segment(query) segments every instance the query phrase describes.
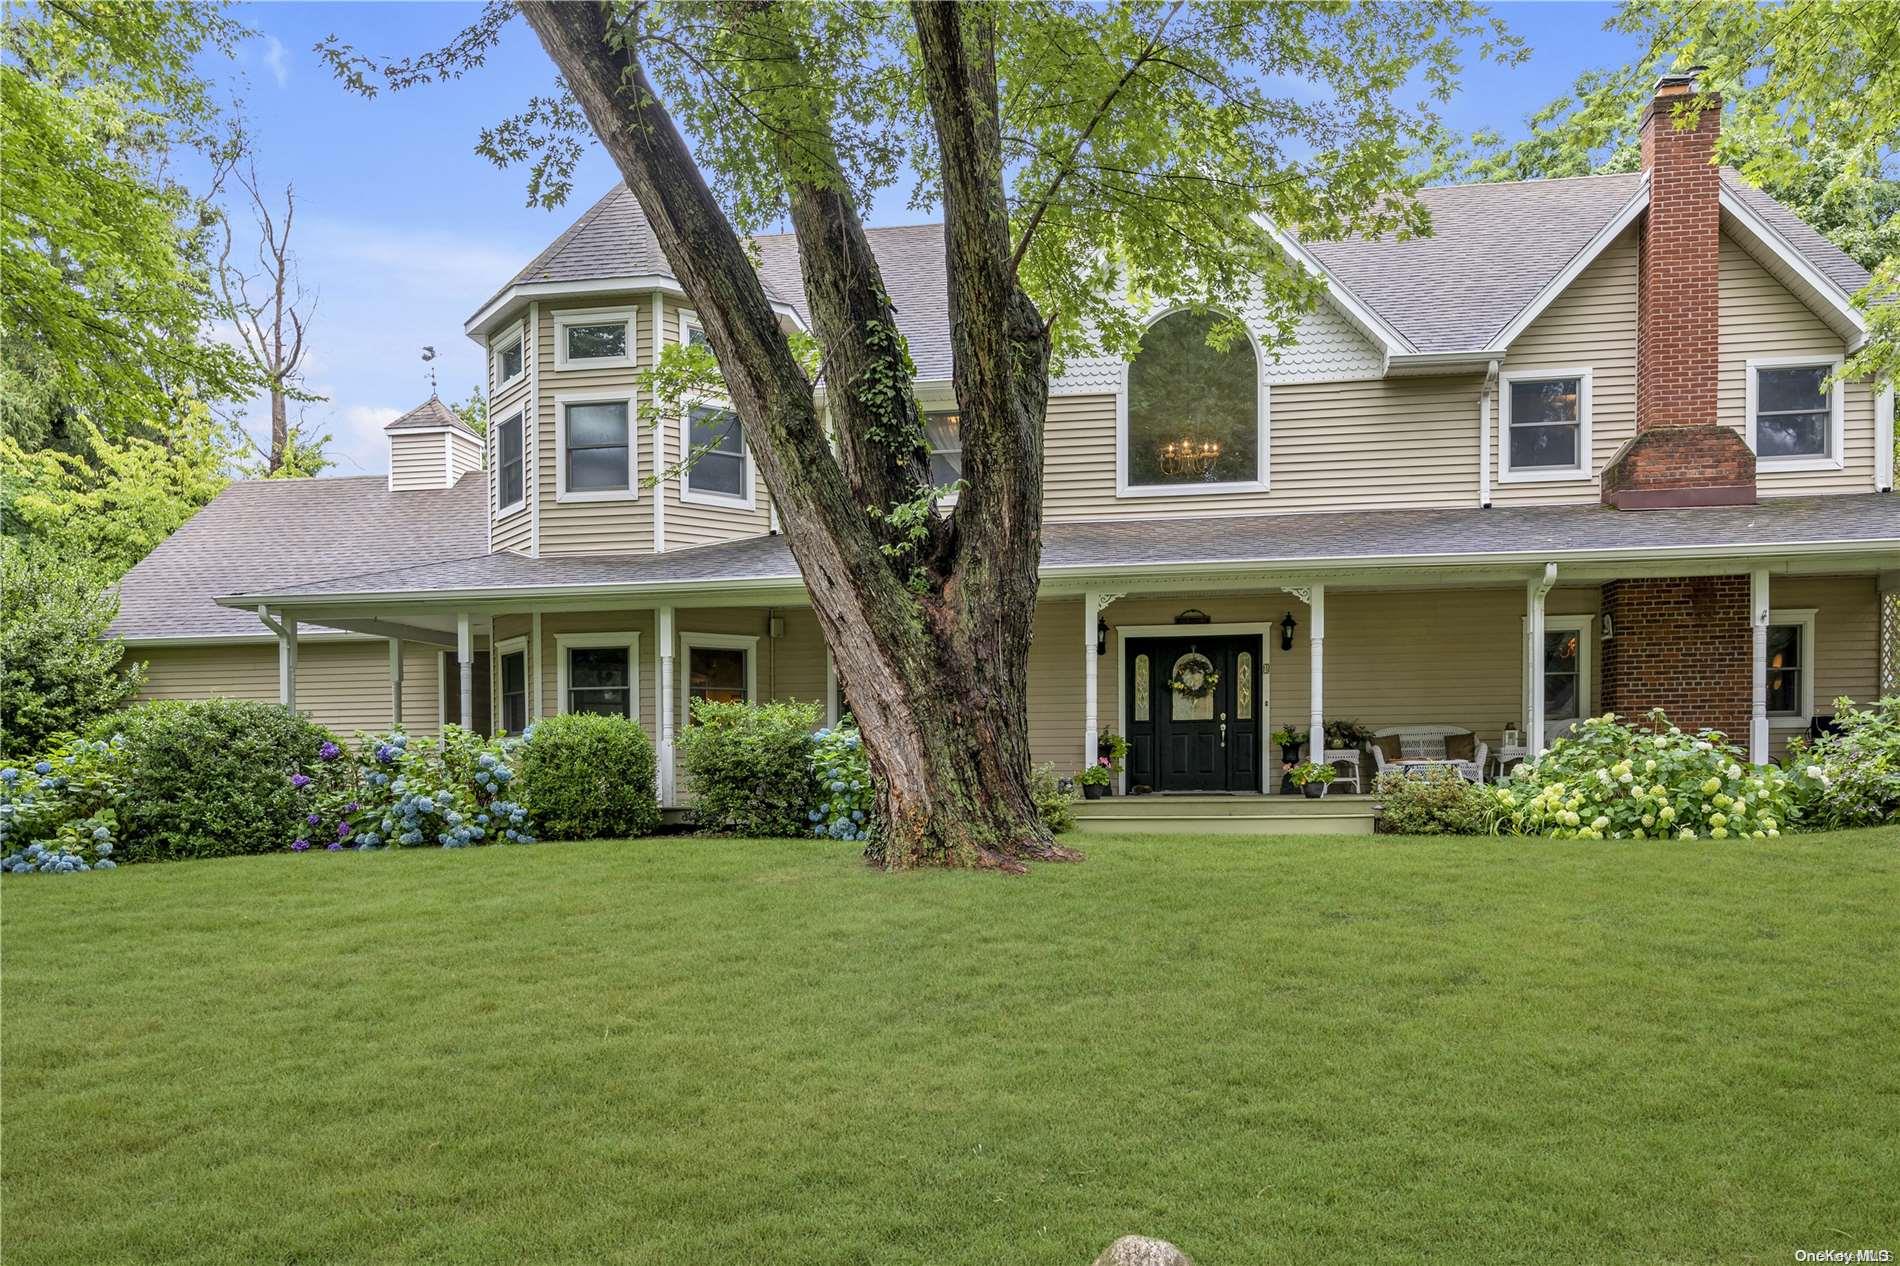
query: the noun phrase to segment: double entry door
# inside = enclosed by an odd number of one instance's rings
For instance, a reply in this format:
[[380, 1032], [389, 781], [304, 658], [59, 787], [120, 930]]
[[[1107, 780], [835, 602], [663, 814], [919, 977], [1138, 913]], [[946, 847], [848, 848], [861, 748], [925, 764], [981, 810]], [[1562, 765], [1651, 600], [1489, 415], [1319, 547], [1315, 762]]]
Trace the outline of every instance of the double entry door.
[[1258, 792], [1262, 790], [1262, 728], [1264, 724], [1266, 675], [1260, 634], [1230, 636], [1174, 636], [1131, 639], [1126, 646], [1124, 695], [1127, 705], [1129, 751], [1127, 765], [1129, 788], [1165, 792]]

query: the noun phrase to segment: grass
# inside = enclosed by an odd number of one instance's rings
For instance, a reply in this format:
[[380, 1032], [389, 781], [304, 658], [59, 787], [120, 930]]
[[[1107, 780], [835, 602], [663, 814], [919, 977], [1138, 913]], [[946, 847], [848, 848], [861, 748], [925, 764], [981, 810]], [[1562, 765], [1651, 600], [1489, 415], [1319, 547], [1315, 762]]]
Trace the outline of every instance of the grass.
[[4, 881], [3, 1243], [8, 1263], [197, 1262], [1084, 1263], [1119, 1233], [1165, 1235], [1211, 1266], [1354, 1254], [1371, 1261], [1773, 1261], [1813, 1247], [1900, 1246], [1900, 828], [1748, 845], [1638, 845], [1364, 839], [1084, 840], [1091, 860], [1013, 880], [988, 874], [875, 875], [834, 845], [686, 840], [244, 859]]

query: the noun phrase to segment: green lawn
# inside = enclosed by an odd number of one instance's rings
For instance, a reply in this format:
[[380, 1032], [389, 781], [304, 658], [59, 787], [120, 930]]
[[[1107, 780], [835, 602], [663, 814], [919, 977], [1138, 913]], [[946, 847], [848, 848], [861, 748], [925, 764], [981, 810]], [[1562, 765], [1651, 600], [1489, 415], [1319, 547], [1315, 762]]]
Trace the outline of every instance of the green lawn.
[[686, 840], [242, 859], [3, 882], [4, 1258], [11, 1263], [224, 1262], [1054, 1263], [1081, 1266], [1118, 1233], [1165, 1235], [1211, 1266], [1349, 1256], [1368, 1261], [1791, 1261], [1796, 1248], [1900, 1245], [1900, 829], [1753, 844], [1636, 845], [1367, 839], [1082, 840], [1090, 860], [1013, 879], [987, 874], [876, 875], [835, 845]]

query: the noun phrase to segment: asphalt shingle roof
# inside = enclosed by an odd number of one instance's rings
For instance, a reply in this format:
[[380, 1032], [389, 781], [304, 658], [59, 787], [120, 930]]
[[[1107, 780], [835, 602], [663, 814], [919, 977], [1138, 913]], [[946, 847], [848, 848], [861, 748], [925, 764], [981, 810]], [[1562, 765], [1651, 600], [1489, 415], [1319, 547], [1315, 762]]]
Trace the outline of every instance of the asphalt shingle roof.
[[[1671, 548], [1810, 546], [1823, 543], [1891, 550], [1900, 566], [1900, 499], [1890, 494], [1774, 499], [1753, 506], [1631, 512], [1586, 505], [1436, 510], [1404, 510], [1050, 523], [1044, 527], [1043, 569], [1046, 573], [1150, 565], [1287, 565], [1375, 559], [1402, 565], [1408, 560], [1536, 555], [1559, 561], [1567, 554], [1624, 551], [1636, 557]], [[532, 589], [723, 583], [744, 580], [796, 580], [800, 574], [783, 537], [765, 536], [656, 555], [596, 555], [532, 559], [510, 553], [490, 554], [297, 584], [297, 593], [372, 596], [445, 594], [500, 588]], [[282, 588], [250, 592], [284, 594]]]
[[247, 636], [266, 631], [254, 613], [217, 605], [217, 596], [308, 583], [389, 566], [439, 562], [468, 556], [487, 549], [485, 477], [479, 470], [466, 475], [451, 489], [391, 493], [383, 476], [236, 481], [130, 571], [120, 583], [120, 613], [108, 632], [122, 638]]
[[385, 431], [446, 427], [458, 430], [479, 440], [479, 434], [438, 397], [433, 396], [427, 401], [385, 425]]

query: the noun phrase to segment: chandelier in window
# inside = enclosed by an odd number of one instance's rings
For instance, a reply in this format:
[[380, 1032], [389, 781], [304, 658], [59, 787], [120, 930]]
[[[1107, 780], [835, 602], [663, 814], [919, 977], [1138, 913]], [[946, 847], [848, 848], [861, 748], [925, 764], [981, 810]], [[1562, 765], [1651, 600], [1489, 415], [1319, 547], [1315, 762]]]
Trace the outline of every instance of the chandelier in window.
[[1161, 470], [1170, 477], [1197, 479], [1205, 478], [1219, 461], [1223, 447], [1216, 441], [1197, 441], [1184, 437], [1163, 443], [1158, 449], [1158, 459]]

